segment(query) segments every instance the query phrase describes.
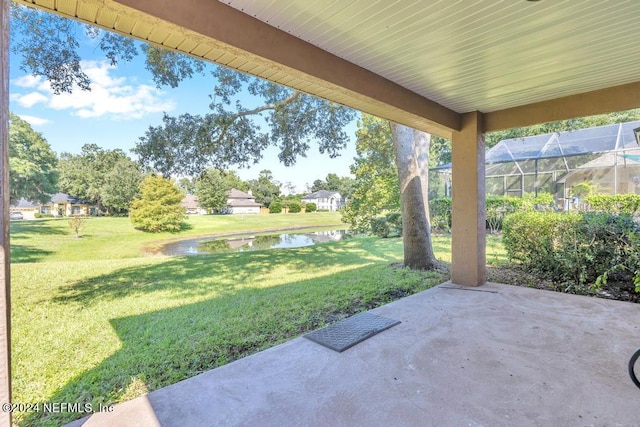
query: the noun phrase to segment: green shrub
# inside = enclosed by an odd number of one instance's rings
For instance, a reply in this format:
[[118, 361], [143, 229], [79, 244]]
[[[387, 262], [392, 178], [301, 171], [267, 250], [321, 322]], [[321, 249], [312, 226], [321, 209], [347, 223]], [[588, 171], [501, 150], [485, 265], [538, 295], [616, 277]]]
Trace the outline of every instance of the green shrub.
[[371, 233], [379, 237], [384, 238], [388, 238], [391, 232], [391, 229], [387, 220], [385, 217], [375, 217], [371, 219], [370, 224]]
[[311, 202], [312, 203], [307, 203], [305, 207], [305, 212], [308, 213], [314, 212], [317, 210], [317, 206], [316, 204]]
[[631, 283], [640, 276], [640, 227], [630, 216], [599, 213], [520, 212], [510, 215], [503, 221], [503, 240], [507, 253], [511, 260], [522, 264], [528, 271], [539, 274], [565, 286], [567, 290], [585, 292], [588, 286], [600, 286], [612, 277], [617, 281]]
[[508, 215], [518, 211], [526, 210], [527, 203], [526, 199], [509, 196], [490, 196], [486, 198], [485, 206], [486, 212], [486, 220], [487, 228], [490, 233], [495, 233], [502, 229], [503, 220]]
[[596, 194], [587, 196], [584, 200], [589, 206], [589, 210], [597, 212], [615, 213], [620, 214], [635, 215], [640, 209], [640, 195], [636, 194], [630, 194], [608, 195]]
[[452, 211], [452, 202], [451, 198], [437, 198], [429, 201], [430, 217], [432, 230], [450, 231], [451, 227]]
[[389, 226], [390, 230], [392, 234], [402, 235], [403, 229], [402, 216], [400, 212], [391, 212], [386, 215], [385, 218]]
[[272, 202], [269, 206], [269, 212], [273, 214], [280, 213], [282, 212], [282, 204], [279, 202]]
[[37, 219], [42, 218], [42, 214], [39, 212], [35, 212], [34, 214], [34, 218], [36, 218]]
[[296, 201], [292, 201], [288, 202], [288, 212], [291, 213], [297, 213], [301, 212], [301, 203]]
[[545, 211], [555, 211], [555, 200], [553, 194], [549, 193], [540, 193], [536, 196], [532, 193], [525, 193], [522, 199], [523, 202], [521, 207], [517, 210], [522, 211], [528, 210]]
[[135, 228], [147, 232], [180, 231], [183, 225], [183, 221], [186, 217], [181, 202], [184, 196], [171, 180], [155, 175], [151, 175], [143, 180], [140, 185], [141, 195], [141, 199], [135, 199], [132, 203], [130, 213], [130, 218]]

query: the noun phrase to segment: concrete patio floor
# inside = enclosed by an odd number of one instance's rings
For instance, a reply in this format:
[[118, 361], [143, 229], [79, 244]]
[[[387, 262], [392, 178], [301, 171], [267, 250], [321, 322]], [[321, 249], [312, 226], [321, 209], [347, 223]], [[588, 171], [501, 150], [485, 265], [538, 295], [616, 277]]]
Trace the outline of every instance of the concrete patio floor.
[[609, 426], [640, 425], [640, 392], [628, 378], [627, 363], [632, 354], [640, 345], [640, 305], [497, 284], [488, 284], [479, 288], [467, 288], [445, 283], [439, 286], [373, 310], [378, 315], [400, 320], [401, 324], [385, 331], [339, 354], [302, 337], [116, 406], [114, 412], [97, 414], [71, 424], [91, 426], [159, 425], [164, 426], [263, 425], [346, 426], [358, 425], [483, 426]]

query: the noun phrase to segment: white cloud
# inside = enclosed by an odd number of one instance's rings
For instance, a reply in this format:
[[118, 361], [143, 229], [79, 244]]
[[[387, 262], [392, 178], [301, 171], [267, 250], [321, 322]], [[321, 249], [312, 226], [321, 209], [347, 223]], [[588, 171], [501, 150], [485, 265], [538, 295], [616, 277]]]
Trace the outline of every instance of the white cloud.
[[40, 78], [35, 78], [28, 76], [16, 79], [12, 82], [19, 87], [37, 88], [38, 91], [25, 94], [17, 94], [12, 98], [22, 106], [28, 108], [40, 103], [51, 109], [60, 110], [71, 110], [74, 115], [83, 118], [89, 118], [106, 117], [114, 119], [139, 119], [147, 114], [165, 111], [170, 111], [175, 108], [175, 104], [172, 100], [163, 98], [163, 92], [151, 86], [143, 84], [137, 84], [135, 78], [123, 77], [114, 77], [110, 73], [115, 69], [105, 62], [83, 61], [82, 65], [85, 72], [91, 80], [91, 91], [84, 91], [76, 87], [73, 92], [54, 95], [47, 82]]
[[29, 123], [33, 126], [38, 126], [50, 123], [51, 121], [47, 119], [39, 117], [28, 115], [19, 115], [19, 117]]
[[46, 103], [50, 99], [44, 95], [39, 92], [31, 92], [24, 95], [18, 94], [14, 97], [15, 101], [19, 103], [22, 106], [26, 108], [30, 108], [39, 103]]
[[43, 79], [39, 76], [26, 75], [13, 80], [12, 81], [13, 84], [20, 87], [32, 88], [37, 87], [41, 84]]

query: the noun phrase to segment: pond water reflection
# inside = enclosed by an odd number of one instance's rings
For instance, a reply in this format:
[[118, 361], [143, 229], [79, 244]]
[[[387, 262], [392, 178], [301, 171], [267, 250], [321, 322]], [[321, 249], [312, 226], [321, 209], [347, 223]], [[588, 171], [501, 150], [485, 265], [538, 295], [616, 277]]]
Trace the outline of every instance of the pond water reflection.
[[169, 243], [160, 249], [160, 253], [171, 256], [192, 255], [250, 251], [281, 248], [294, 248], [308, 246], [340, 240], [347, 236], [347, 230], [330, 230], [324, 231], [301, 233], [303, 232], [285, 232], [278, 234], [262, 235], [239, 237], [209, 238], [199, 238], [183, 240]]

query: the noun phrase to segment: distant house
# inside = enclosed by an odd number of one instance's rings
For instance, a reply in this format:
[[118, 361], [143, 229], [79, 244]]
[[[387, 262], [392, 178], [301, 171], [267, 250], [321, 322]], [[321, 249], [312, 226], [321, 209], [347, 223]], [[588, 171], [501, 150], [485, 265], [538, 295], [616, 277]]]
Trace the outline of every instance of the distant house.
[[10, 206], [10, 212], [22, 212], [24, 219], [35, 219], [37, 213], [45, 215], [51, 215], [55, 217], [62, 217], [76, 215], [97, 215], [98, 211], [97, 207], [90, 203], [64, 193], [57, 193], [52, 195], [50, 201], [45, 203], [34, 203], [22, 198], [14, 205]]
[[206, 214], [207, 210], [199, 206], [198, 200], [198, 196], [188, 194], [183, 198], [181, 202], [181, 206], [185, 209], [186, 214]]
[[254, 197], [250, 191], [246, 193], [236, 189], [230, 189], [227, 202], [227, 211], [232, 214], [259, 214], [260, 210], [261, 204], [256, 202]]
[[315, 203], [318, 210], [322, 210], [335, 211], [339, 209], [344, 205], [344, 201], [340, 193], [333, 191], [323, 190], [319, 190], [301, 198], [301, 201], [307, 203]]
[[25, 199], [20, 199], [14, 204], [10, 205], [10, 213], [18, 212], [22, 213], [24, 219], [35, 219], [35, 215], [39, 210], [39, 206]]
[[[233, 214], [259, 214], [260, 212], [261, 204], [255, 201], [255, 197], [250, 192], [246, 193], [236, 189], [230, 189], [226, 205], [222, 212]], [[192, 195], [188, 195], [184, 197], [181, 203], [187, 214], [206, 214], [207, 210], [203, 208], [199, 205], [197, 196]]]
[[98, 211], [97, 207], [88, 202], [64, 193], [56, 193], [51, 198], [50, 202], [41, 206], [39, 211], [43, 214], [51, 214], [56, 217], [70, 216], [75, 215], [97, 215]]

